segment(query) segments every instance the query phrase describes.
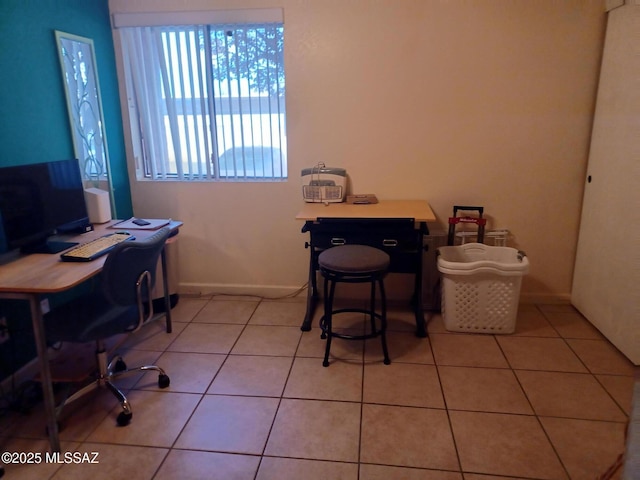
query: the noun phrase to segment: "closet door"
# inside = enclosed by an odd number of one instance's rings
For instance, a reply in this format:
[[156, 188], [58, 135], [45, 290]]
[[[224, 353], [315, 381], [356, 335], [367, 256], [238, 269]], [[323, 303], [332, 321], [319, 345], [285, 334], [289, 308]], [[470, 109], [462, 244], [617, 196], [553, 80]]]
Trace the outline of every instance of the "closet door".
[[636, 365], [640, 364], [640, 5], [626, 5], [610, 11], [609, 15], [591, 144], [572, 291], [572, 304]]

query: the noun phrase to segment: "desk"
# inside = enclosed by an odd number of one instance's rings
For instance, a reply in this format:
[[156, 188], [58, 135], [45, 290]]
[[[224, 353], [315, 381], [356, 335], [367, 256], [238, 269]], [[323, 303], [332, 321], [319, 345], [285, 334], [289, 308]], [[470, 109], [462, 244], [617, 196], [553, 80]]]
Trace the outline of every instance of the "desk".
[[415, 275], [415, 288], [413, 298], [416, 322], [416, 334], [420, 337], [427, 337], [422, 301], [422, 268], [423, 236], [428, 233], [427, 222], [433, 222], [437, 219], [426, 201], [410, 200], [388, 200], [373, 204], [362, 205], [339, 203], [331, 203], [327, 205], [320, 203], [306, 203], [295, 219], [305, 221], [302, 232], [310, 232], [310, 242], [305, 242], [305, 248], [310, 248], [309, 283], [307, 294], [307, 309], [301, 328], [304, 332], [310, 330], [313, 316], [318, 298], [317, 283], [318, 257], [321, 251], [327, 248], [348, 243], [359, 243], [381, 248], [389, 254], [391, 259], [390, 271], [398, 273], [411, 273]]
[[[55, 414], [55, 405], [43, 321], [43, 308], [40, 296], [66, 291], [101, 273], [106, 256], [90, 262], [61, 262], [59, 254], [33, 254], [20, 257], [0, 267], [0, 298], [19, 299], [29, 302], [41, 376], [48, 433], [52, 451], [61, 451]], [[96, 226], [94, 231], [68, 239], [84, 243], [98, 237], [115, 231], [107, 227], [116, 222], [110, 222], [105, 224]], [[163, 251], [162, 263], [166, 309], [167, 330], [171, 331], [171, 320], [168, 299], [169, 295], [167, 283], [166, 259]], [[136, 230], [131, 232], [140, 240], [156, 232], [151, 230]], [[169, 227], [176, 232], [183, 223], [172, 221]]]

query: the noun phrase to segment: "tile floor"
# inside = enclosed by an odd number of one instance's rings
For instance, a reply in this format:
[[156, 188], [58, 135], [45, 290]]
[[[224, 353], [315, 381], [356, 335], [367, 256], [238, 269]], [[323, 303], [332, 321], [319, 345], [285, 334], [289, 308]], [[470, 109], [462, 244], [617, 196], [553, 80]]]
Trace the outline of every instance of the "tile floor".
[[[379, 339], [362, 342], [334, 341], [330, 368], [321, 365], [324, 344], [316, 327], [304, 333], [298, 328], [305, 311], [304, 298], [273, 301], [225, 296], [210, 298], [182, 297], [174, 312], [174, 333], [164, 333], [162, 321], [148, 325], [118, 347], [130, 365], [157, 362], [172, 377], [169, 389], [158, 390], [155, 373], [121, 379], [134, 409], [134, 418], [128, 427], [116, 427], [117, 402], [103, 389], [82, 401], [63, 417], [61, 437], [63, 451], [97, 452], [99, 464], [72, 464], [7, 465], [7, 477], [25, 479], [129, 479], [384, 480], [595, 479], [622, 453], [634, 379], [634, 367], [569, 305], [527, 305], [520, 308], [516, 334], [505, 336], [448, 333], [437, 315], [428, 323], [429, 338], [416, 338], [412, 313], [405, 307], [391, 308], [389, 342], [392, 365], [382, 365]], [[29, 415], [14, 413], [0, 419], [0, 451], [47, 452], [42, 408], [38, 405]], [[342, 318], [345, 328], [360, 328], [361, 318]]]

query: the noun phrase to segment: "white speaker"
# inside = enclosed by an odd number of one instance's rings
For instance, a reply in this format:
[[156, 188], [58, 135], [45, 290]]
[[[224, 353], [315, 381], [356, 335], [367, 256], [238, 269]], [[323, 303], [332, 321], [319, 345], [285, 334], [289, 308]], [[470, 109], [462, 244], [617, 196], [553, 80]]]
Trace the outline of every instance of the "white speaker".
[[84, 190], [85, 200], [90, 222], [93, 223], [106, 223], [112, 219], [109, 192], [96, 188], [87, 188]]

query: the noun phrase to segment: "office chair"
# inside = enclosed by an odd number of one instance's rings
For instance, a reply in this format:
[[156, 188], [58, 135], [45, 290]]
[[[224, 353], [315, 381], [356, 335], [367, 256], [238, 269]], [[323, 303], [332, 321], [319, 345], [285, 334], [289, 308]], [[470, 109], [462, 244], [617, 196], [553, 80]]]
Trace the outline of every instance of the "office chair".
[[132, 418], [132, 409], [126, 397], [111, 381], [115, 378], [133, 372], [152, 370], [159, 372], [158, 385], [162, 389], [169, 386], [170, 381], [163, 369], [153, 364], [129, 369], [120, 355], [107, 363], [106, 339], [124, 333], [130, 333], [136, 331], [154, 315], [151, 294], [155, 279], [156, 266], [165, 243], [170, 233], [170, 229], [165, 227], [145, 240], [123, 242], [110, 251], [105, 261], [101, 275], [101, 285], [96, 291], [80, 297], [52, 310], [44, 316], [44, 321], [47, 340], [53, 343], [62, 342], [83, 343], [96, 341], [96, 357], [98, 369], [95, 380], [61, 402], [55, 410], [58, 418], [64, 407], [100, 386], [107, 387], [116, 397], [123, 408], [117, 419], [118, 426], [126, 426]]

